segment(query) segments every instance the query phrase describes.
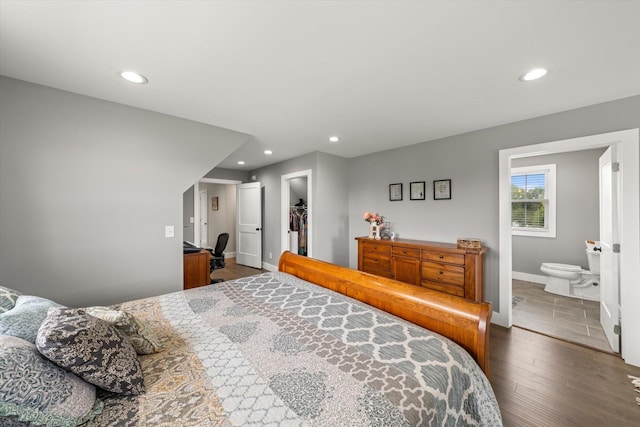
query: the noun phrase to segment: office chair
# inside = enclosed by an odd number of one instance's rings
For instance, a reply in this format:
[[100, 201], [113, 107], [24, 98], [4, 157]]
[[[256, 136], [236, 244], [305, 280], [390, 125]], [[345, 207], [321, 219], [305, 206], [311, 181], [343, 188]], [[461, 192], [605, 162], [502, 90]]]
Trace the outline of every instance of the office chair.
[[[217, 269], [221, 269], [225, 267], [225, 262], [224, 251], [227, 245], [229, 237], [228, 232], [219, 234], [215, 248], [213, 250], [209, 249], [211, 253], [210, 264], [210, 273]], [[211, 283], [219, 283], [224, 281], [224, 279], [211, 279]]]

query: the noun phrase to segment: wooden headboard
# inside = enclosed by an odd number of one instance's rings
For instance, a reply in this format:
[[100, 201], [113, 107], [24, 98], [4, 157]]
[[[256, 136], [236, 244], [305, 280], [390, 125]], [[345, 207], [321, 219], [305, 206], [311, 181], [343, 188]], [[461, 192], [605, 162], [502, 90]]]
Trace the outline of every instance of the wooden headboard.
[[279, 262], [279, 271], [293, 275], [307, 281], [340, 293], [363, 302], [447, 337], [461, 346], [471, 354], [485, 374], [489, 378], [489, 331], [491, 312], [491, 304], [487, 302], [481, 303], [382, 277], [302, 256], [286, 251], [281, 256]]

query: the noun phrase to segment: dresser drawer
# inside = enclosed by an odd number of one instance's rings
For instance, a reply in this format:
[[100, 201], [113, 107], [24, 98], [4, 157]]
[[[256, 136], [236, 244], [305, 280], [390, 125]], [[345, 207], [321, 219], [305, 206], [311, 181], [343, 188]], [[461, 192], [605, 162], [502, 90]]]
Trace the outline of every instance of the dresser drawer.
[[424, 280], [421, 282], [421, 286], [427, 288], [457, 296], [464, 297], [464, 286], [458, 286], [450, 284], [434, 282]]
[[422, 261], [422, 278], [429, 281], [445, 283], [451, 284], [459, 286], [464, 286], [465, 280], [465, 271], [463, 267], [446, 264]]
[[367, 272], [379, 271], [388, 272], [391, 276], [391, 260], [390, 256], [378, 253], [365, 252], [363, 258], [363, 270]]
[[389, 245], [372, 243], [367, 242], [362, 244], [363, 253], [366, 255], [371, 252], [373, 252], [381, 254], [390, 255], [391, 253], [391, 248]]
[[440, 262], [453, 264], [464, 265], [465, 263], [465, 254], [454, 254], [443, 252], [426, 251], [422, 250], [422, 258], [423, 260]]
[[403, 247], [393, 246], [392, 249], [392, 255], [399, 256], [403, 256], [415, 258], [419, 259], [420, 257], [420, 250], [418, 249], [409, 248]]

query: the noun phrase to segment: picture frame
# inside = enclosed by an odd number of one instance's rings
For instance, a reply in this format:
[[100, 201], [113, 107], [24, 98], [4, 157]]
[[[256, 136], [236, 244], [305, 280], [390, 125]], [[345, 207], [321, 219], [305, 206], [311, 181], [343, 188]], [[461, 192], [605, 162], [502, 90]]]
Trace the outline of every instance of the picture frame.
[[403, 200], [403, 187], [402, 189], [403, 184], [401, 183], [392, 183], [394, 184], [389, 184], [389, 200], [392, 201], [399, 201]]
[[445, 179], [441, 180], [434, 180], [433, 182], [434, 196], [434, 200], [447, 200], [451, 199], [451, 179]]
[[212, 209], [213, 211], [217, 211], [219, 208], [218, 204], [219, 200], [220, 199], [216, 196], [214, 197], [212, 197]]
[[420, 181], [418, 182], [410, 182], [410, 200], [425, 200], [425, 181]]

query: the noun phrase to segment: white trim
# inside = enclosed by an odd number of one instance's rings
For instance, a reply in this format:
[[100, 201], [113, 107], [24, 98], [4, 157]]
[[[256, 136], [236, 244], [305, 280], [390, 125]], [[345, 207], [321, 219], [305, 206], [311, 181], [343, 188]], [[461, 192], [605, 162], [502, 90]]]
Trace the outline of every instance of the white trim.
[[193, 240], [199, 242], [200, 232], [200, 206], [199, 193], [200, 189], [199, 182], [195, 182], [194, 185], [194, 195], [193, 199], [194, 213], [194, 235]]
[[512, 271], [512, 279], [536, 283], [541, 284], [546, 284], [549, 276], [537, 275], [528, 273]]
[[233, 184], [231, 185], [237, 184], [241, 184], [244, 182], [240, 180], [219, 179], [217, 178], [202, 178], [198, 181], [201, 183], [220, 184]]
[[262, 264], [262, 268], [271, 272], [278, 271], [278, 266], [263, 262]]
[[289, 248], [289, 227], [290, 189], [289, 180], [296, 178], [303, 177], [307, 177], [307, 240], [309, 243], [307, 247], [307, 256], [311, 259], [314, 242], [312, 237], [313, 221], [312, 172], [310, 169], [300, 171], [283, 175], [281, 177], [281, 253]]
[[621, 167], [622, 194], [621, 207], [620, 242], [622, 250], [620, 255], [620, 281], [625, 285], [620, 288], [622, 335], [622, 358], [629, 364], [640, 366], [640, 338], [633, 335], [640, 326], [640, 311], [634, 308], [635, 302], [640, 301], [640, 286], [636, 286], [640, 274], [640, 167], [639, 130], [637, 128], [615, 132], [500, 150], [499, 155], [499, 254], [499, 310], [493, 313], [492, 322], [505, 327], [512, 327], [512, 311], [511, 307], [512, 293], [512, 253], [510, 207], [510, 181], [511, 159], [531, 156], [584, 150], [617, 145]]

